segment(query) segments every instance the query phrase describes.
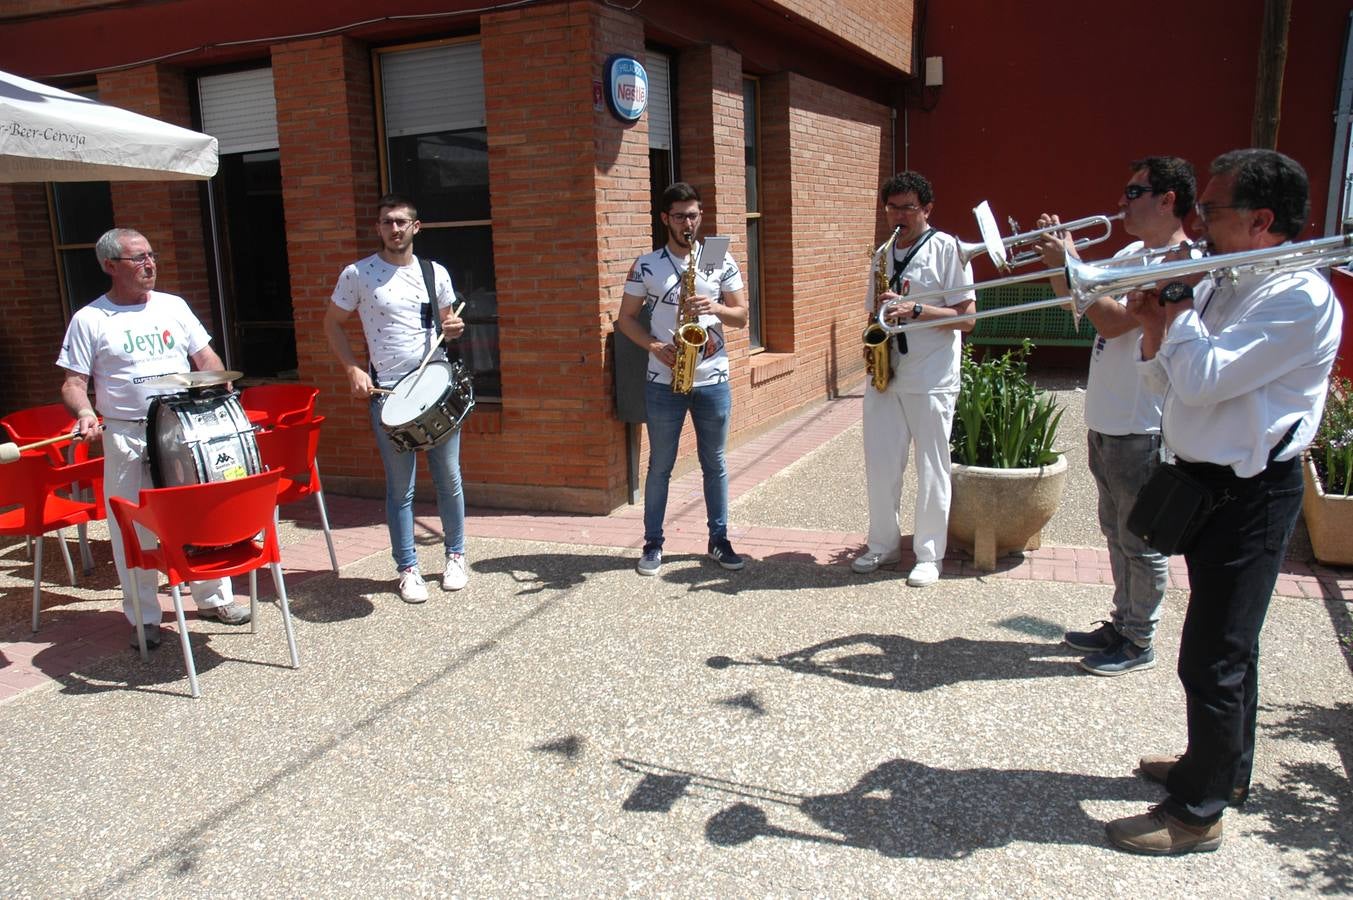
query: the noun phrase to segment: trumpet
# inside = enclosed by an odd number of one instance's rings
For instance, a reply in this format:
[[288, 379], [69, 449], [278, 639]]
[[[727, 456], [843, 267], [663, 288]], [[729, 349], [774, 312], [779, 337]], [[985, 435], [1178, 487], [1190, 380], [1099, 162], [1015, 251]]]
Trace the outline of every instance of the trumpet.
[[[1216, 281], [1235, 281], [1244, 275], [1271, 275], [1341, 264], [1353, 260], [1353, 232], [1344, 235], [1278, 245], [1273, 247], [1150, 264], [1122, 265], [1096, 265], [1069, 258], [1062, 274], [1067, 281], [1069, 293], [1060, 297], [986, 310], [936, 321], [892, 322], [887, 317], [889, 304], [885, 303], [879, 314], [879, 325], [890, 334], [1052, 307], [1070, 305], [1077, 326], [1082, 315], [1097, 298], [1148, 289], [1184, 276], [1207, 273]], [[1012, 283], [1010, 278], [972, 285], [964, 290], [980, 290]], [[1033, 276], [1014, 276], [1021, 280], [1032, 280]], [[919, 302], [915, 297], [909, 297], [907, 303]], [[1046, 278], [1049, 272], [1037, 273]]]
[[[986, 200], [973, 209], [983, 240], [979, 242], [957, 241], [961, 260], [965, 266], [985, 251], [999, 270], [1005, 271], [1041, 260], [1041, 254], [1033, 246], [1044, 235], [1061, 232], [1072, 233], [1092, 228], [1101, 228], [1103, 233], [1078, 239], [1073, 243], [1078, 250], [1104, 242], [1111, 236], [1114, 222], [1122, 220], [1125, 214], [1121, 212], [1113, 215], [1095, 215], [1002, 238], [993, 214]], [[1018, 225], [1011, 219], [1012, 228], [1018, 230]]]
[[[937, 289], [911, 294], [903, 298], [885, 302], [879, 312], [880, 317], [900, 305], [909, 307], [918, 302], [925, 304], [951, 296], [978, 290], [987, 290], [1049, 279], [1053, 277], [1065, 275], [1065, 268], [1055, 268], [1008, 276], [976, 284]], [[1208, 253], [1209, 246], [1206, 241], [1191, 242], [1186, 240], [1176, 245], [1141, 250], [1136, 253], [1101, 261], [1098, 266], [1104, 269], [1153, 264], [1173, 254], [1184, 252], [1190, 253], [1196, 259]]]

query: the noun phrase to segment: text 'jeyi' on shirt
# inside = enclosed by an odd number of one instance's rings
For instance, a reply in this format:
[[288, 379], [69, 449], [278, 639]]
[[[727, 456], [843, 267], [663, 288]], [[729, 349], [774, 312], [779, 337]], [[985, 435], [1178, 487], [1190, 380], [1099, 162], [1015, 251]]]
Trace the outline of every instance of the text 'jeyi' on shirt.
[[[638, 258], [627, 276], [624, 292], [628, 296], [643, 297], [644, 307], [651, 311], [650, 335], [659, 341], [672, 343], [677, 324], [677, 311], [681, 281], [687, 265], [687, 257], [673, 256], [666, 246]], [[707, 343], [697, 362], [694, 386], [704, 386], [729, 381], [729, 366], [722, 324], [716, 315], [699, 316], [699, 322], [707, 331]], [[737, 264], [727, 252], [722, 261], [704, 260], [696, 253], [696, 293], [718, 302], [725, 293], [743, 289], [743, 279]], [[660, 384], [671, 384], [671, 369], [650, 353], [648, 357], [647, 381]]]
[[388, 263], [376, 253], [344, 268], [339, 277], [332, 294], [332, 302], [344, 310], [358, 312], [370, 358], [379, 385], [389, 387], [418, 367], [440, 331], [440, 311], [454, 303], [455, 297], [449, 273], [440, 263], [433, 263], [436, 310], [431, 312], [430, 323], [424, 313], [424, 305], [430, 301], [420, 265], [416, 255], [410, 265], [400, 267]]
[[[952, 392], [959, 389], [960, 332], [954, 328], [932, 327], [906, 331], [908, 353], [900, 354], [894, 341], [892, 356], [894, 375], [888, 389], [904, 393]], [[956, 239], [947, 233], [936, 231], [911, 257], [902, 276], [908, 283], [910, 294], [971, 286], [973, 279], [971, 265], [962, 263]], [[902, 291], [901, 278], [894, 279], [894, 274], [913, 247], [898, 247], [887, 261], [886, 274], [898, 293]], [[923, 301], [928, 306], [954, 306], [975, 298], [975, 293], [969, 290]], [[874, 315], [875, 268], [871, 263], [865, 305], [867, 315]], [[904, 302], [902, 322], [906, 322], [910, 305]]]
[[151, 397], [172, 392], [176, 389], [149, 389], [143, 383], [158, 376], [190, 372], [190, 357], [210, 344], [210, 337], [183, 298], [152, 290], [143, 304], [119, 305], [104, 295], [74, 313], [55, 365], [93, 379], [96, 411], [106, 418], [132, 420], [146, 417]]

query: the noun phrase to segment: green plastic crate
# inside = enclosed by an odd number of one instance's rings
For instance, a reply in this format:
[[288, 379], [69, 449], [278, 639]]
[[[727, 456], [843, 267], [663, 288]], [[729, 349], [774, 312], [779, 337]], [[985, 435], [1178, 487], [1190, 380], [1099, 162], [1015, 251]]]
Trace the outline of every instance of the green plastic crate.
[[[979, 319], [968, 338], [971, 343], [982, 345], [1018, 345], [1026, 336], [1039, 346], [1092, 346], [1097, 333], [1091, 322], [1083, 316], [1077, 331], [1072, 314], [1063, 307], [1051, 306], [1045, 308]], [[978, 290], [977, 310], [981, 311], [1033, 302], [1054, 297], [1050, 284], [1038, 282]]]

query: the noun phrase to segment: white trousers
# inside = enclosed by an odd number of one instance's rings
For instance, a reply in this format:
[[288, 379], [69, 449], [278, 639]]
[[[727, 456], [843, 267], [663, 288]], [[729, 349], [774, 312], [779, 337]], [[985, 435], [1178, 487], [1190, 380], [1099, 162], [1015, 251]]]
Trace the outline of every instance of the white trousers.
[[898, 392], [894, 383], [882, 393], [866, 382], [863, 410], [863, 430], [869, 514], [868, 551], [890, 555], [898, 552], [900, 543], [899, 509], [909, 450], [915, 446], [917, 487], [913, 548], [917, 562], [938, 562], [944, 558], [947, 547], [947, 525], [951, 498], [949, 438], [957, 392], [919, 394]]
[[[103, 439], [105, 493], [107, 497], [122, 497], [138, 503], [140, 491], [153, 486], [146, 449], [146, 427], [144, 423], [113, 421], [106, 421]], [[133, 597], [138, 598], [143, 621], [147, 626], [161, 622], [161, 610], [157, 594], [159, 573], [155, 570], [128, 569], [120, 530], [109, 512], [109, 526], [114, 562], [122, 586], [124, 613], [130, 623], [136, 624], [132, 607]], [[209, 608], [227, 604], [233, 601], [232, 581], [228, 578], [189, 583], [193, 598], [198, 608]], [[135, 526], [143, 548], [154, 548], [154, 535], [139, 526]]]

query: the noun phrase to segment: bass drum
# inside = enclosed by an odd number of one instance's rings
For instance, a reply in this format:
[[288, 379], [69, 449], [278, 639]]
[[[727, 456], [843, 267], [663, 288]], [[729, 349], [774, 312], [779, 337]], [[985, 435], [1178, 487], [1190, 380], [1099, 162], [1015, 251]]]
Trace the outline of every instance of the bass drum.
[[147, 418], [147, 446], [153, 484], [157, 488], [231, 480], [257, 474], [263, 470], [253, 428], [235, 393], [214, 392], [198, 390], [152, 398]]

